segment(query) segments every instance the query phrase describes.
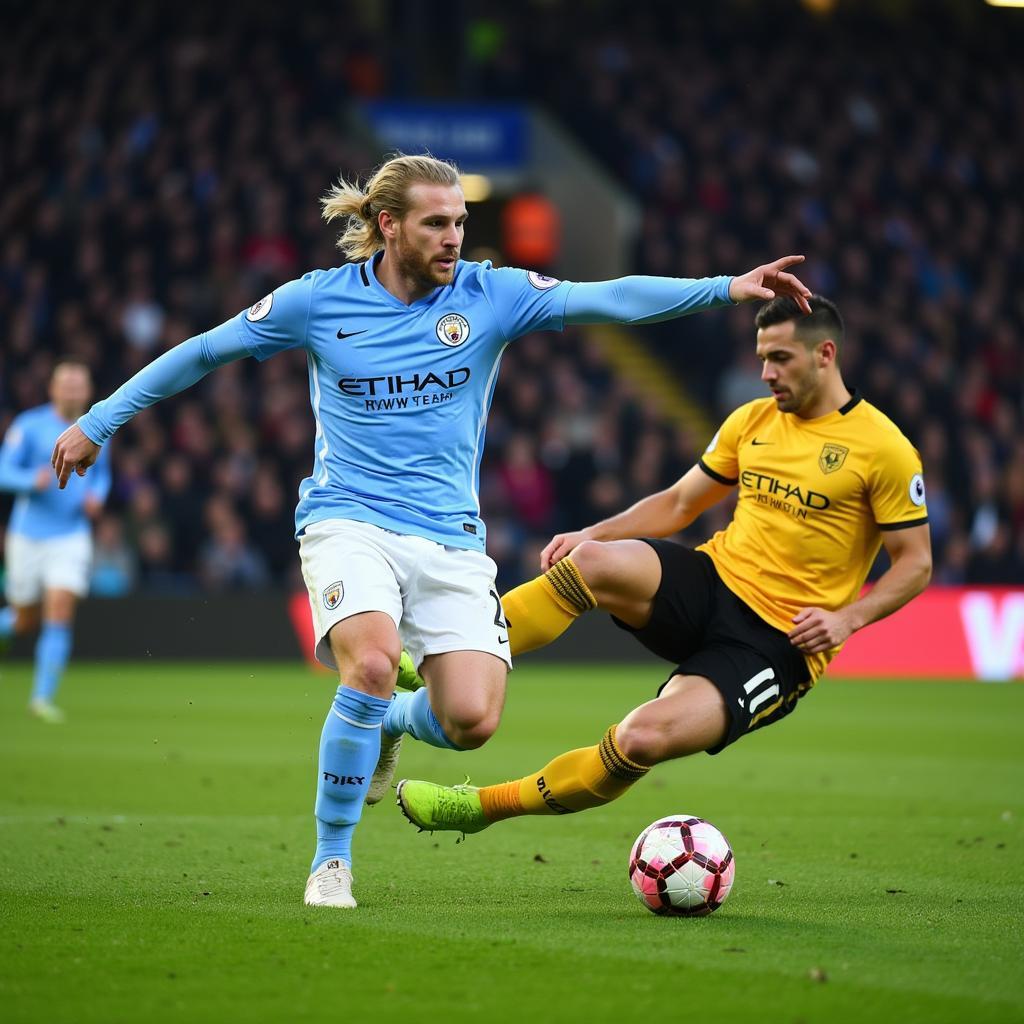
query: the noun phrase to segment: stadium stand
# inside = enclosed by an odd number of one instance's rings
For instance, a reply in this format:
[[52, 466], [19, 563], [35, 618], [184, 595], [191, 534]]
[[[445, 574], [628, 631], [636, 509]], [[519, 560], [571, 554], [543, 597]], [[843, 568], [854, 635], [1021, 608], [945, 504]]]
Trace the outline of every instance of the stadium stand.
[[[932, 30], [868, 14], [844, 15], [843, 32], [825, 32], [812, 14], [792, 20], [784, 36], [772, 31], [771, 4], [646, 4], [627, 24], [613, 18], [613, 5], [594, 4], [584, 23], [570, 3], [504, 10], [480, 33], [477, 14], [458, 23], [468, 40], [486, 38], [442, 89], [543, 103], [645, 204], [636, 252], [636, 272], [695, 276], [751, 266], [773, 254], [806, 251], [808, 284], [837, 300], [847, 319], [846, 377], [895, 419], [921, 450], [926, 467], [938, 581], [1004, 582], [1024, 580], [1024, 260], [1023, 151], [1007, 144], [1024, 122], [1021, 33], [956, 5], [937, 5]], [[191, 7], [63, 4], [43, 3], [24, 13], [1, 45], [0, 120], [4, 149], [0, 198], [0, 430], [19, 410], [41, 402], [55, 353], [86, 358], [103, 394], [163, 349], [232, 315], [285, 279], [339, 259], [315, 202], [333, 174], [370, 168], [378, 155], [339, 129], [346, 102], [411, 88], [407, 51], [365, 23], [339, 34], [336, 5], [309, 5], [299, 16], [254, 3], [241, 24]], [[115, 439], [113, 497], [98, 530], [97, 594], [300, 585], [290, 525], [294, 490], [309, 470], [312, 430], [303, 357], [288, 355], [224, 367], [184, 396], [138, 416]], [[524, 339], [507, 352], [491, 419], [480, 493], [503, 589], [534, 573], [537, 551], [555, 530], [581, 525], [677, 478], [707, 440], [676, 429], [612, 370], [592, 335], [573, 331]], [[737, 403], [763, 394], [752, 349], [751, 309], [738, 309], [647, 330], [644, 337], [716, 419]]]

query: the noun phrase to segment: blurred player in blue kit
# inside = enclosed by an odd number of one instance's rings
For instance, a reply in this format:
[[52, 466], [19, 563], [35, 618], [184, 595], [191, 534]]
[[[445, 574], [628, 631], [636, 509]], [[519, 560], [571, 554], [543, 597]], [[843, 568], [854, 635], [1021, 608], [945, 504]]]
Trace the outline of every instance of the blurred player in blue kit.
[[[503, 349], [529, 331], [561, 330], [565, 324], [657, 322], [740, 301], [792, 296], [804, 309], [809, 291], [785, 269], [803, 259], [796, 255], [739, 275], [696, 280], [637, 277], [585, 285], [459, 259], [468, 212], [456, 167], [430, 157], [396, 156], [383, 164], [362, 188], [341, 180], [323, 200], [324, 218], [345, 223], [339, 246], [351, 263], [288, 282], [228, 322], [182, 343], [150, 364], [107, 399], [98, 403], [57, 441], [52, 462], [62, 487], [73, 472], [84, 473], [116, 429], [141, 409], [189, 386], [216, 367], [248, 355], [262, 360], [287, 349], [305, 349], [315, 424], [313, 470], [300, 486], [295, 531], [313, 615], [319, 661], [338, 670], [341, 681], [321, 734], [315, 810], [317, 845], [304, 895], [308, 905], [352, 908], [351, 840], [364, 803], [377, 803], [388, 790], [404, 733], [439, 747], [461, 750], [482, 746], [499, 724], [509, 666], [508, 637], [479, 511], [478, 478], [488, 412]], [[427, 687], [395, 695], [395, 685], [419, 669]], [[399, 671], [403, 642], [412, 660]]]
[[35, 652], [35, 674], [29, 709], [36, 716], [50, 723], [62, 722], [63, 714], [53, 701], [71, 652], [74, 615], [78, 600], [88, 592], [92, 554], [91, 522], [100, 512], [111, 485], [107, 455], [100, 457], [93, 475], [64, 490], [56, 487], [50, 461], [55, 440], [87, 409], [93, 391], [88, 367], [74, 360], [64, 360], [56, 364], [50, 380], [50, 402], [19, 414], [10, 425], [0, 449], [0, 489], [16, 495], [5, 541], [5, 587], [8, 604], [0, 612], [0, 644], [7, 648], [15, 635], [40, 630]]

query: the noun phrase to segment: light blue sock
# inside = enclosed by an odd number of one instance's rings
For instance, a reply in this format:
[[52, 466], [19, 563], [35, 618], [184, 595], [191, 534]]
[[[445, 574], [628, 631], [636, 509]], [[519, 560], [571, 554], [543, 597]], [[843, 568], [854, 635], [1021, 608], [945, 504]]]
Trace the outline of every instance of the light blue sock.
[[391, 702], [384, 717], [383, 728], [392, 737], [406, 732], [417, 739], [434, 746], [455, 750], [463, 749], [452, 742], [445, 732], [430, 706], [428, 689], [424, 687], [412, 693], [397, 693]]
[[72, 628], [68, 623], [46, 622], [42, 628], [35, 648], [35, 673], [32, 694], [32, 700], [52, 700], [58, 687], [70, 654], [72, 639]]
[[390, 702], [341, 685], [338, 690], [322, 730], [319, 754], [319, 769], [315, 810], [317, 829], [317, 844], [311, 872], [328, 859], [337, 858], [351, 866], [351, 842], [354, 829], [360, 818], [364, 800], [380, 751], [380, 727]]
[[0, 609], [0, 639], [8, 639], [13, 635], [16, 616], [15, 610], [11, 605]]

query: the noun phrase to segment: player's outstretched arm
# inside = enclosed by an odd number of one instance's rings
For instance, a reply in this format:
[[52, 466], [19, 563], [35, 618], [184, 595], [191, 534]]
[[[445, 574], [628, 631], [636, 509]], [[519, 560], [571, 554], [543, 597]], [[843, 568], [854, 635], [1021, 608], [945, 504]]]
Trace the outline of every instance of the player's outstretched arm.
[[230, 321], [212, 330], [191, 338], [160, 356], [141, 370], [106, 399], [97, 403], [75, 424], [62, 433], [55, 443], [51, 463], [61, 489], [65, 487], [72, 471], [81, 476], [95, 463], [102, 445], [125, 422], [141, 410], [194, 384], [213, 369], [250, 354]]
[[814, 607], [802, 609], [794, 618], [794, 627], [788, 634], [790, 641], [808, 655], [825, 652], [845, 642], [852, 633], [893, 613], [924, 590], [931, 578], [932, 564], [929, 526], [925, 524], [901, 530], [887, 531], [883, 534], [883, 542], [891, 562], [890, 567], [867, 594], [843, 608], [833, 612]]
[[623, 323], [644, 324], [660, 322], [738, 302], [770, 299], [778, 295], [793, 297], [805, 312], [811, 312], [807, 300], [811, 293], [787, 268], [803, 261], [804, 256], [789, 256], [761, 266], [737, 277], [726, 276], [697, 279], [639, 276], [630, 276], [610, 281], [573, 284], [567, 294], [564, 315], [565, 324]]
[[541, 571], [546, 572], [581, 543], [588, 540], [608, 541], [644, 537], [663, 537], [672, 535], [690, 524], [704, 511], [722, 499], [733, 488], [714, 479], [698, 466], [694, 466], [671, 487], [642, 499], [621, 513], [581, 530], [556, 535], [541, 553]]

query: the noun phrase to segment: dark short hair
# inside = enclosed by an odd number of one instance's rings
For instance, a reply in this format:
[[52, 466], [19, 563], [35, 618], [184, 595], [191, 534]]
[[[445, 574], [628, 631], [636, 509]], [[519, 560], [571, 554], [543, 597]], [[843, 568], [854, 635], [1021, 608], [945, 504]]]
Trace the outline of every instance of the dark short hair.
[[804, 314], [794, 299], [787, 297], [777, 297], [763, 306], [756, 315], [755, 323], [758, 329], [794, 321], [794, 337], [807, 345], [815, 345], [826, 339], [833, 339], [838, 349], [842, 343], [844, 335], [843, 321], [838, 309], [833, 302], [819, 295], [812, 295], [808, 301], [811, 308], [810, 315]]

